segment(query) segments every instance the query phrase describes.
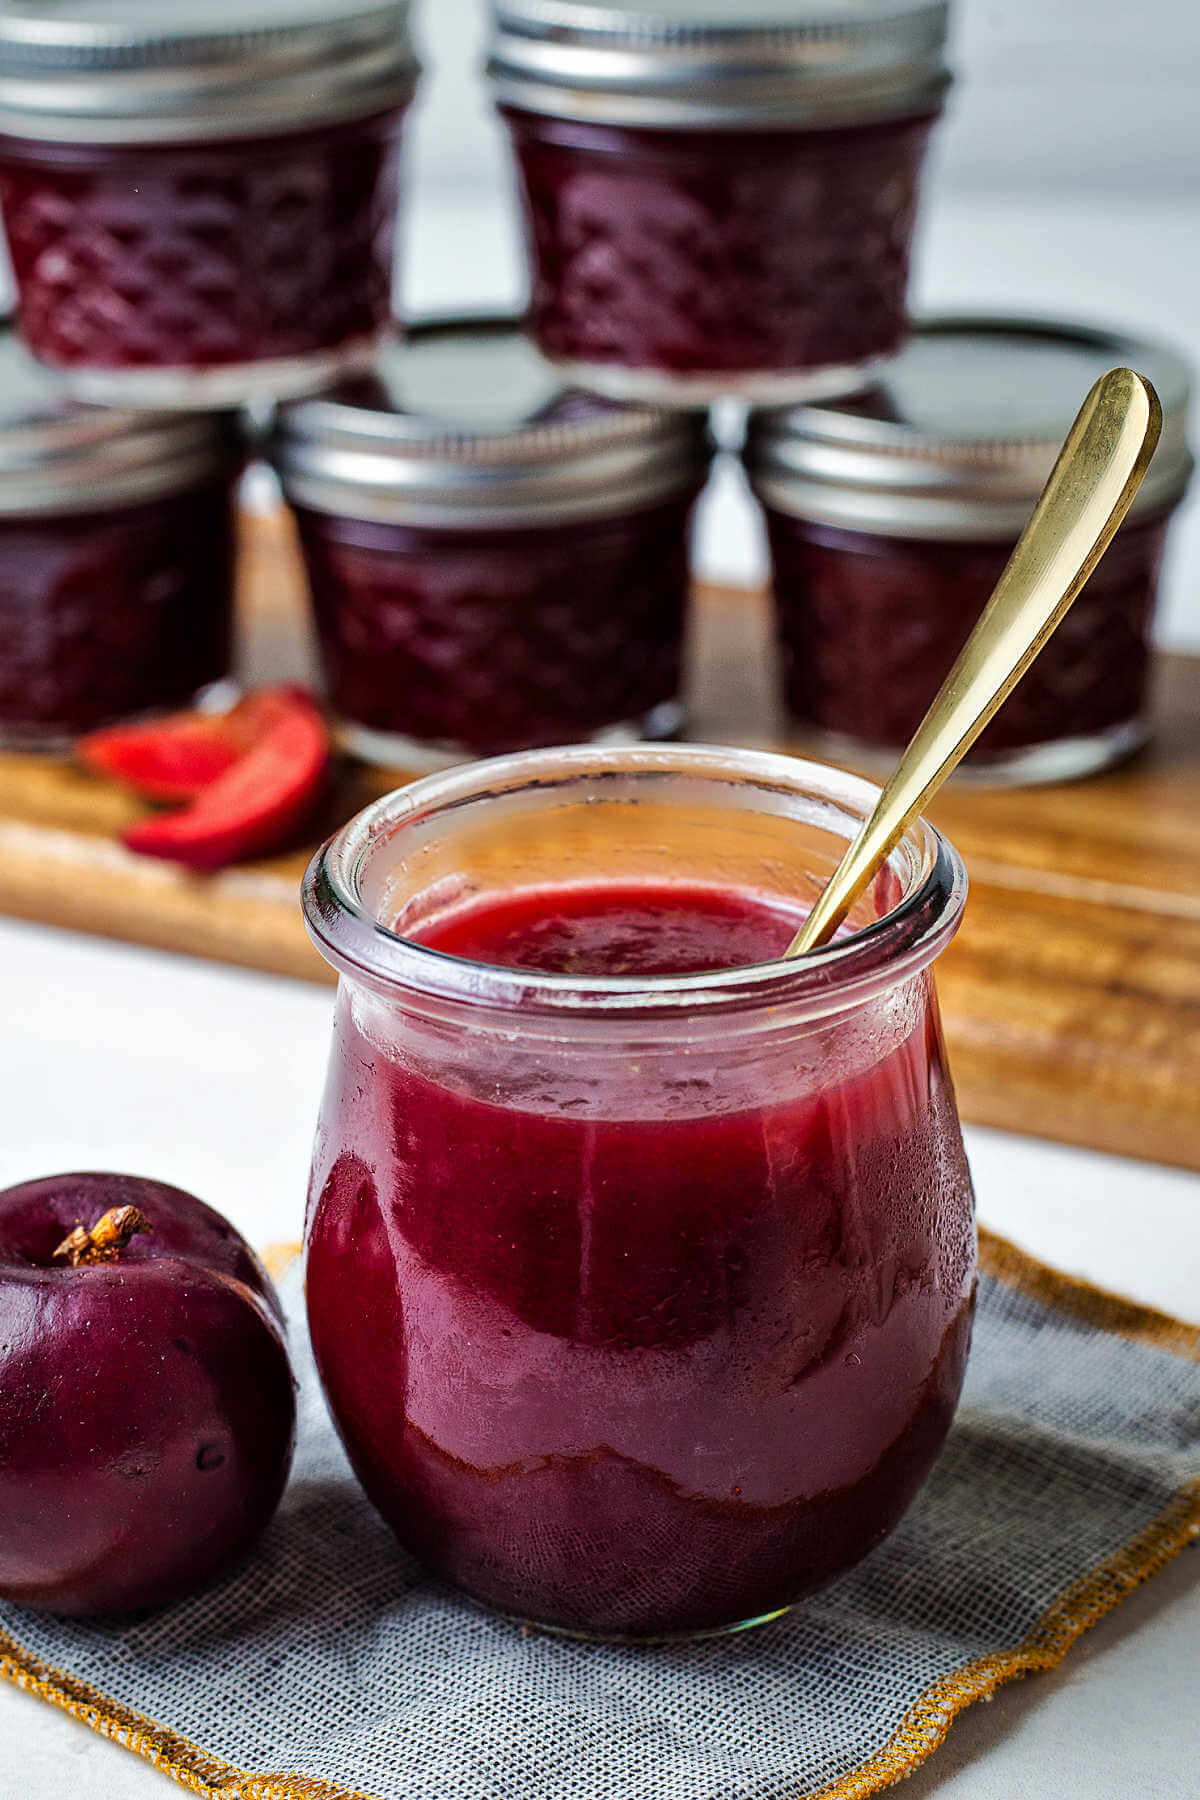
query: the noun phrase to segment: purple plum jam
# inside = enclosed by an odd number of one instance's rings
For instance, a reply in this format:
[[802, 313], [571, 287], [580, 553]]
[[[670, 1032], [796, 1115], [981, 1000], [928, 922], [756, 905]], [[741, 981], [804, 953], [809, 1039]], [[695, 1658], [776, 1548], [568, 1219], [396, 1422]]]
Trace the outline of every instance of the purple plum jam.
[[228, 674], [231, 659], [234, 528], [233, 486], [229, 477], [183, 492], [105, 510], [19, 517], [0, 515], [0, 743], [17, 747], [55, 747], [88, 730], [116, 720], [187, 704], [200, 690]]
[[0, 744], [24, 748], [59, 748], [94, 727], [149, 712], [180, 707], [229, 672], [232, 650], [235, 490], [244, 457], [235, 423], [224, 415], [117, 410], [79, 405], [20, 345], [12, 331], [0, 327]]
[[[787, 704], [800, 725], [885, 752], [903, 747], [919, 723], [986, 603], [1013, 548], [1013, 543], [889, 539], [810, 524], [769, 509], [767, 514]], [[970, 752], [967, 762], [980, 768], [1066, 740], [1118, 741], [1130, 748], [1144, 738], [1150, 656], [1149, 633], [1167, 524], [1160, 517], [1123, 527], [1058, 630]]]
[[542, 350], [569, 364], [621, 367], [687, 379], [788, 376], [797, 372], [857, 368], [897, 349], [907, 331], [906, 293], [920, 169], [934, 115], [838, 129], [660, 131], [560, 120], [505, 108], [521, 179], [531, 266], [531, 327]]
[[686, 531], [693, 493], [617, 517], [510, 530], [450, 530], [338, 518], [301, 509], [299, 517], [329, 698], [339, 716], [370, 732], [405, 735], [429, 746], [482, 754], [582, 739], [616, 725], [661, 736], [679, 725], [683, 630], [688, 581]]
[[168, 145], [52, 144], [0, 138], [0, 196], [17, 289], [19, 329], [36, 356], [59, 369], [200, 371], [364, 350], [390, 321], [391, 275], [400, 137], [400, 115], [388, 115], [270, 138]]
[[[882, 1541], [910, 1504], [938, 1454], [957, 1403], [970, 1339], [975, 1271], [972, 1196], [928, 963], [957, 920], [962, 880], [922, 891], [922, 928], [894, 913], [850, 957], [863, 982], [843, 994], [832, 967], [815, 1013], [796, 1008], [795, 965], [775, 965], [803, 913], [735, 877], [757, 816], [722, 810], [749, 754], [641, 749], [605, 752], [589, 778], [580, 752], [547, 752], [431, 778], [371, 809], [316, 860], [305, 888], [309, 929], [342, 976], [308, 1205], [306, 1290], [312, 1341], [332, 1413], [366, 1492], [409, 1549], [472, 1595], [514, 1616], [577, 1633], [630, 1637], [706, 1633], [767, 1617], [833, 1579]], [[680, 758], [677, 800], [644, 824], [626, 781], [634, 760]], [[531, 854], [569, 871], [577, 855], [607, 857], [613, 876], [522, 885]], [[421, 920], [402, 939], [386, 931], [402, 892], [423, 879], [432, 883]], [[723, 872], [719, 885], [663, 874], [693, 852]], [[765, 757], [772, 766], [769, 808], [809, 766]], [[379, 900], [344, 907], [341, 883], [350, 869]], [[593, 986], [599, 979], [634, 990], [615, 1014]], [[716, 807], [706, 798], [700, 760], [720, 754]], [[660, 874], [628, 880], [623, 865], [644, 854]], [[719, 983], [747, 971], [736, 1003]], [[905, 941], [904, 971], [887, 967]]]
[[[771, 1613], [842, 1572], [889, 1532], [915, 1495], [944, 1439], [961, 1386], [971, 1322], [971, 1196], [934, 1014], [869, 1071], [808, 1096], [745, 1092], [740, 1107], [709, 1113], [702, 1098], [657, 1117], [638, 1116], [635, 1072], [609, 1075], [609, 1117], [573, 1117], [548, 1098], [455, 1093], [363, 1034], [343, 1001], [310, 1222], [307, 1285], [310, 1326], [323, 1381], [360, 1478], [407, 1545], [474, 1595], [525, 1616], [574, 1629], [627, 1634], [707, 1630]], [[449, 920], [422, 940], [453, 956], [574, 975], [674, 975], [777, 957], [798, 922], [729, 892], [600, 888], [520, 895]]]

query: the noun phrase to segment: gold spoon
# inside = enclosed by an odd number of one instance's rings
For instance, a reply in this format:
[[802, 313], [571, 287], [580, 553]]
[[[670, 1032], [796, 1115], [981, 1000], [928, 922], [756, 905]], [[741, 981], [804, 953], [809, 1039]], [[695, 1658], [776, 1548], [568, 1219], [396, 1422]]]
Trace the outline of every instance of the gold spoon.
[[973, 632], [882, 791], [874, 809], [851, 843], [785, 956], [800, 956], [827, 943], [899, 838], [965, 754], [1053, 633], [1103, 554], [1139, 488], [1158, 441], [1162, 415], [1157, 395], [1148, 380], [1128, 368], [1115, 368], [1095, 382], [1071, 428], [1038, 503]]

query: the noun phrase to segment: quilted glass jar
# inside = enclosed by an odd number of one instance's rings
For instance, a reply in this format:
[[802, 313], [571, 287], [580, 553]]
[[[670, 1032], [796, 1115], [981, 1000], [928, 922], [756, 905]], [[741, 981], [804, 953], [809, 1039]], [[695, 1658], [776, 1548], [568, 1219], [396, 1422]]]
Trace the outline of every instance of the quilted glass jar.
[[680, 684], [688, 575], [687, 532], [690, 511], [708, 470], [709, 443], [703, 415], [624, 406], [565, 387], [510, 318], [425, 323], [382, 355], [374, 372], [282, 410], [274, 453], [286, 496], [296, 510], [310, 582], [327, 690], [349, 746], [372, 761], [408, 765], [594, 737], [668, 737], [681, 725]]
[[84, 398], [123, 405], [212, 406], [312, 389], [339, 370], [368, 363], [389, 323], [401, 121], [416, 78], [403, 0], [251, 0], [237, 19], [222, 0], [159, 9], [131, 0], [69, 0], [53, 7], [17, 0], [0, 15], [0, 201], [17, 289], [19, 330], [36, 356], [61, 372]]
[[1152, 378], [1164, 406], [1163, 437], [1131, 513], [1068, 615], [962, 764], [962, 775], [998, 782], [1052, 781], [1080, 776], [1124, 758], [1147, 740], [1151, 625], [1168, 522], [1189, 481], [1187, 368], [1169, 350], [1090, 328], [1021, 320], [944, 319], [927, 321], [867, 394], [853, 400], [752, 416], [745, 453], [750, 480], [766, 510], [787, 703], [795, 722], [838, 755], [887, 761], [908, 741], [972, 629], [1017, 541], [1079, 405], [1096, 377], [1115, 364], [1130, 364]]
[[947, 6], [937, 0], [872, 0], [836, 11], [808, 0], [673, 0], [601, 7], [573, 0], [496, 0], [489, 73], [518, 161], [530, 266], [532, 329], [541, 348], [589, 386], [624, 396], [786, 399], [848, 391], [907, 334], [906, 287], [922, 156], [948, 80], [943, 61]]
[[242, 458], [231, 425], [219, 416], [133, 413], [75, 405], [5, 330], [0, 335], [0, 744], [12, 748], [64, 748], [77, 734], [112, 721], [183, 705], [229, 673], [232, 643], [234, 489]]

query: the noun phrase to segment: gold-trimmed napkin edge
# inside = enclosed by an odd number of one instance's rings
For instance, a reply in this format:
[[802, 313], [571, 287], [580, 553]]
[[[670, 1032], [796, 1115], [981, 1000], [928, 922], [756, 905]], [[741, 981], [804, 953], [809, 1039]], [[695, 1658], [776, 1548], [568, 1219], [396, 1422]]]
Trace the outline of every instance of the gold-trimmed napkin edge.
[[1190, 1323], [1041, 1262], [1015, 1243], [981, 1226], [978, 1233], [980, 1271], [1000, 1281], [1003, 1285], [1037, 1301], [1051, 1309], [1069, 1315], [1104, 1332], [1168, 1351], [1188, 1361], [1200, 1362], [1200, 1324]]
[[798, 1796], [794, 1800], [864, 1800], [908, 1776], [941, 1745], [958, 1715], [978, 1700], [991, 1699], [1001, 1686], [1030, 1674], [1048, 1671], [1062, 1662], [1075, 1641], [1200, 1537], [1200, 1476], [1181, 1489], [1149, 1525], [1054, 1599], [1019, 1645], [972, 1661], [926, 1687], [888, 1740], [865, 1763], [821, 1789]]

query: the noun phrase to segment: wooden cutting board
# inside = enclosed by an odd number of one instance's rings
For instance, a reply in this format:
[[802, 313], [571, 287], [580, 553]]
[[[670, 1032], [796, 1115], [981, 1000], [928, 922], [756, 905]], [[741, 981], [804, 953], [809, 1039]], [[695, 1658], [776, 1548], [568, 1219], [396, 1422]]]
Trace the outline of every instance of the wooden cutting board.
[[[1200, 658], [1163, 657], [1158, 668], [1156, 745], [1124, 769], [1087, 782], [1042, 789], [986, 792], [953, 786], [933, 810], [966, 859], [972, 890], [962, 931], [938, 968], [943, 1008], [962, 1111], [974, 1121], [1200, 1169]], [[307, 849], [203, 879], [125, 853], [115, 835], [141, 809], [128, 796], [58, 760], [0, 756], [0, 912], [319, 981], [330, 974], [308, 944], [298, 916], [297, 889]], [[768, 607], [760, 594], [708, 587], [697, 593], [689, 672], [691, 735], [700, 740], [802, 749], [803, 740], [789, 735], [776, 702]], [[288, 523], [276, 516], [246, 520], [242, 569], [242, 664], [250, 680], [306, 677], [312, 668], [300, 577]], [[313, 842], [369, 799], [396, 784], [397, 774], [351, 766], [342, 772]]]

